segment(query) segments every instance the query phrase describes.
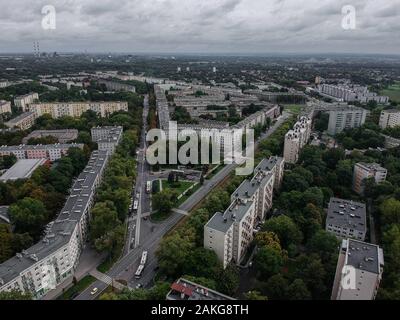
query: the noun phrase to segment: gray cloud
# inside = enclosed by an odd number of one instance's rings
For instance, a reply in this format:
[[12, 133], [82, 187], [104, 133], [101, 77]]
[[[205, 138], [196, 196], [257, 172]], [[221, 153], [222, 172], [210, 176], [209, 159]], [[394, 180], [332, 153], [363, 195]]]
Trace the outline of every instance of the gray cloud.
[[[367, 52], [398, 53], [400, 48], [400, 21], [399, 16], [400, 0], [228, 0], [40, 0], [36, 1], [24, 0], [0, 0], [0, 52], [21, 51], [32, 51], [32, 41], [41, 41], [43, 51], [73, 51], [77, 50], [135, 52], [149, 51], [168, 52], [224, 52], [228, 47], [230, 52], [336, 52]], [[54, 5], [57, 11], [57, 30], [46, 30], [41, 29], [41, 8], [47, 4]], [[342, 17], [341, 8], [349, 3], [356, 8], [357, 18], [357, 30], [344, 31], [341, 26]]]

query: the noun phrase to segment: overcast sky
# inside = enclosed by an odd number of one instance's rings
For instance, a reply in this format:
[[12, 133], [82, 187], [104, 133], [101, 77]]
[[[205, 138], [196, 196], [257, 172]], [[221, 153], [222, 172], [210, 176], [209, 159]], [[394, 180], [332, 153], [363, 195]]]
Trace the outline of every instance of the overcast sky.
[[[270, 53], [283, 52], [294, 53], [311, 52], [400, 53], [400, 0], [54, 0], [0, 0], [0, 52], [32, 52], [32, 41], [40, 41], [41, 51], [135, 52], [228, 53]], [[356, 30], [346, 30], [342, 28], [342, 9], [343, 5], [353, 5], [356, 10]], [[42, 29], [42, 8], [46, 5], [53, 5], [56, 10], [56, 30], [46, 30]]]

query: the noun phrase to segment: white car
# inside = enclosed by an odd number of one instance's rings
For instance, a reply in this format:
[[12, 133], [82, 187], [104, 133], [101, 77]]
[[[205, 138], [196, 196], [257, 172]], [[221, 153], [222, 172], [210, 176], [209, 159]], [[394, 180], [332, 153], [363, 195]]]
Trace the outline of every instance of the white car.
[[91, 295], [95, 295], [98, 291], [98, 288], [93, 288], [92, 292], [91, 290]]

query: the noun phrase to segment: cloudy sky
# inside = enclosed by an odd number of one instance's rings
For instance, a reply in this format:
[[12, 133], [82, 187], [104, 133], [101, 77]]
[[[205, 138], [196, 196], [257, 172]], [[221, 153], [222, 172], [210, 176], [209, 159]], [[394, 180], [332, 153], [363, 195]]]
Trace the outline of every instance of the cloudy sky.
[[[400, 53], [400, 0], [53, 0], [0, 0], [0, 52], [32, 52], [32, 41], [40, 41], [41, 51], [136, 52], [219, 53], [266, 53], [287, 52], [292, 53], [311, 52]], [[56, 11], [56, 30], [46, 30], [42, 28], [42, 8], [47, 5], [53, 5]], [[341, 10], [344, 5], [352, 5], [356, 10], [356, 30], [345, 30], [342, 26], [343, 15]]]

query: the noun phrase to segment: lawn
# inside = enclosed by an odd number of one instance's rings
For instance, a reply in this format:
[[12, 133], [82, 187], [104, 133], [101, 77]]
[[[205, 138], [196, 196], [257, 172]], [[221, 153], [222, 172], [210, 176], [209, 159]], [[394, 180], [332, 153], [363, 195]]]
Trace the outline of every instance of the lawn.
[[194, 185], [194, 182], [185, 181], [181, 181], [172, 183], [169, 183], [168, 180], [162, 180], [162, 190], [171, 189], [176, 191], [180, 194], [181, 194], [193, 185]]
[[380, 94], [385, 96], [389, 96], [392, 101], [395, 101], [400, 102], [400, 82], [397, 82], [388, 88], [381, 91]]
[[304, 105], [296, 105], [292, 104], [294, 105], [284, 105], [284, 110], [291, 113], [296, 115], [300, 114], [301, 110], [306, 106]]
[[93, 277], [89, 275], [83, 278], [72, 287], [65, 291], [62, 295], [57, 298], [59, 300], [72, 300], [74, 296], [82, 292], [86, 289], [93, 283], [97, 280]]

